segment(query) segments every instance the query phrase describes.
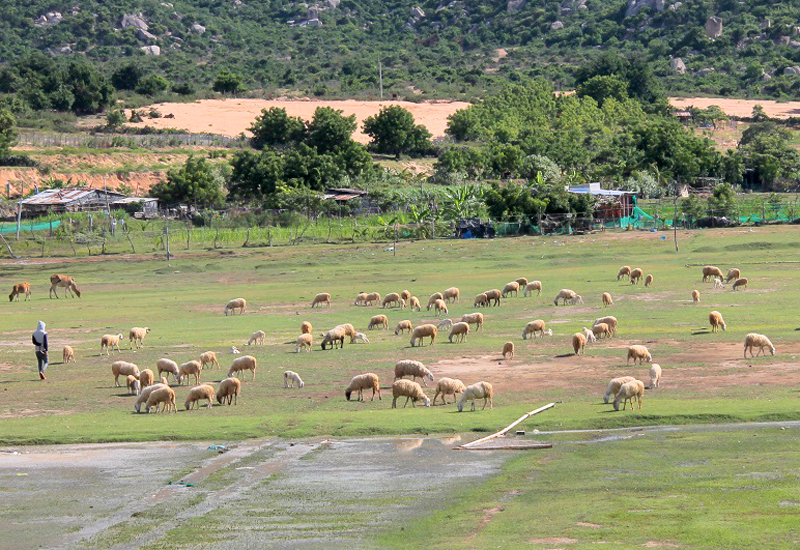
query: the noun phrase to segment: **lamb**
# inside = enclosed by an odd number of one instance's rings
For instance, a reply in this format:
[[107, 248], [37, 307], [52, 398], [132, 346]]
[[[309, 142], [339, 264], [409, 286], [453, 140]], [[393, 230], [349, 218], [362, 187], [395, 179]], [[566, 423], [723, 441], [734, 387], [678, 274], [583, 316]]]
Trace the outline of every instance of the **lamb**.
[[363, 390], [367, 389], [372, 389], [372, 395], [371, 400], [373, 402], [376, 391], [380, 400], [382, 399], [380, 389], [379, 377], [373, 373], [367, 373], [353, 377], [345, 391], [345, 395], [348, 402], [354, 390], [358, 392], [358, 401], [363, 401]]
[[23, 282], [13, 285], [12, 290], [9, 296], [9, 301], [13, 302], [15, 298], [19, 303], [20, 295], [25, 294], [25, 301], [29, 301], [31, 295], [30, 282]]
[[255, 373], [257, 365], [257, 361], [255, 357], [249, 355], [245, 355], [235, 359], [232, 363], [227, 375], [229, 378], [241, 372], [249, 370], [252, 372], [252, 380], [255, 380]]
[[593, 331], [592, 330], [587, 328], [588, 327], [583, 327], [582, 329], [582, 333], [586, 339], [588, 343], [592, 343], [596, 342], [596, 338]]
[[417, 327], [413, 330], [410, 342], [412, 347], [416, 347], [414, 343], [418, 341], [420, 346], [424, 346], [424, 337], [431, 337], [431, 345], [434, 345], [438, 330], [435, 324], [425, 324]]
[[721, 279], [718, 278], [714, 278], [714, 287], [715, 289], [719, 289], [724, 288], [724, 285]]
[[455, 335], [457, 341], [464, 342], [468, 333], [469, 335], [470, 329], [470, 325], [465, 322], [458, 322], [453, 325], [449, 335], [449, 340], [452, 344]]
[[415, 296], [411, 296], [409, 300], [409, 306], [411, 311], [421, 311], [421, 305], [419, 299]]
[[628, 401], [630, 401], [633, 411], [633, 399], [635, 396], [638, 400], [638, 407], [641, 411], [642, 400], [644, 389], [644, 383], [638, 379], [624, 383], [621, 387], [614, 400], [614, 410], [618, 412], [619, 408], [618, 406], [621, 399], [623, 403], [623, 410], [625, 410]]
[[368, 294], [366, 292], [362, 292], [357, 295], [357, 296], [354, 301], [354, 305], [357, 306], [361, 306], [365, 305], [366, 299]]
[[208, 351], [200, 354], [200, 360], [202, 368], [204, 368], [208, 365], [213, 368], [214, 367], [220, 367], [217, 357], [216, 353], [212, 351]]
[[302, 334], [297, 338], [296, 345], [296, 353], [300, 353], [303, 349], [304, 350], [309, 353], [313, 344], [313, 336], [310, 334]]
[[583, 304], [584, 303], [581, 295], [577, 294], [574, 294], [576, 295], [568, 300], [571, 305], [579, 304]]
[[176, 381], [177, 381], [179, 373], [178, 364], [170, 359], [162, 358], [157, 361], [156, 367], [157, 365], [158, 375], [161, 378], [162, 373], [166, 372], [168, 377], [171, 373]]
[[758, 355], [760, 355], [764, 350], [766, 348], [770, 350], [771, 355], [775, 355], [775, 348], [769, 339], [765, 335], [754, 333], [750, 333], [746, 335], [744, 346], [744, 356], [746, 359], [746, 354], [749, 348], [752, 358], [753, 356], [753, 348], [758, 346], [759, 350]]
[[430, 407], [430, 400], [425, 394], [421, 386], [416, 382], [405, 380], [398, 380], [393, 383], [392, 388], [393, 397], [392, 408], [396, 408], [396, 403], [398, 398], [403, 396], [407, 397], [404, 407], [404, 409], [410, 399], [412, 403], [412, 407], [415, 407], [415, 401], [423, 401], [426, 407]]
[[608, 404], [612, 395], [616, 398], [616, 396], [623, 384], [635, 380], [635, 378], [630, 376], [624, 376], [622, 377], [614, 378], [609, 381], [606, 391], [604, 395], [604, 403]]
[[435, 316], [438, 316], [437, 317], [443, 312], [446, 314], [450, 313], [446, 304], [443, 300], [437, 300], [434, 304]]
[[606, 323], [598, 323], [593, 325], [592, 329], [593, 335], [597, 338], [607, 337], [610, 338], [611, 336], [611, 331], [609, 327]]
[[191, 360], [179, 366], [177, 383], [181, 384], [183, 379], [193, 375], [197, 386], [200, 382], [200, 378], [202, 367], [199, 361], [195, 360]]
[[155, 375], [151, 369], [144, 369], [140, 372], [139, 379], [141, 389], [148, 387], [154, 384], [155, 379]]
[[493, 408], [493, 388], [491, 384], [484, 381], [482, 381], [466, 387], [458, 403], [458, 411], [461, 412], [466, 401], [472, 401], [471, 411], [475, 411], [475, 399], [484, 399], [483, 410], [486, 406], [488, 401], [490, 409]]
[[442, 320], [437, 324], [437, 329], [440, 330], [450, 330], [454, 324], [451, 318], [446, 318]]
[[705, 282], [711, 279], [719, 278], [721, 280], [724, 278], [722, 272], [718, 267], [714, 266], [707, 265], [702, 268], [702, 282]]
[[528, 283], [528, 279], [525, 277], [520, 277], [515, 280], [515, 281], [518, 285], [518, 287], [524, 290]]
[[504, 344], [502, 354], [504, 359], [513, 359], [514, 355], [514, 351], [515, 351], [513, 342], [509, 341]]
[[140, 392], [140, 382], [136, 377], [132, 375], [128, 375], [126, 378], [126, 385], [130, 394], [134, 395], [138, 395]]
[[411, 295], [410, 291], [406, 290], [402, 290], [404, 291], [401, 291], [400, 296], [401, 299], [407, 301], [410, 299]]
[[651, 287], [654, 281], [654, 278], [652, 274], [648, 274], [645, 278], [645, 281], [644, 286], [647, 287]]
[[121, 353], [119, 346], [120, 341], [122, 340], [123, 334], [113, 335], [108, 334], [101, 337], [101, 355], [104, 349], [109, 356], [111, 352], [115, 348]]
[[501, 295], [504, 298], [512, 293], [516, 296], [518, 296], [519, 286], [519, 282], [513, 281], [506, 284], [503, 289]]
[[579, 332], [572, 335], [572, 343], [575, 355], [579, 355], [583, 352], [585, 352], [585, 347], [587, 339], [581, 332]]
[[65, 364], [71, 362], [75, 362], [74, 351], [71, 346], [65, 345], [62, 351], [62, 362]]
[[322, 350], [326, 350], [329, 344], [334, 350], [338, 341], [339, 347], [343, 349], [345, 336], [345, 331], [343, 327], [337, 326], [323, 334], [321, 345]]
[[456, 287], [451, 287], [447, 289], [442, 293], [442, 298], [447, 302], [459, 302], [460, 290]]
[[391, 307], [393, 303], [394, 307], [401, 307], [401, 301], [402, 299], [398, 293], [390, 293], [385, 296], [382, 301], [382, 308], [386, 308], [387, 306]]
[[621, 278], [625, 277], [627, 277], [630, 279], [631, 270], [630, 266], [622, 266], [619, 270], [617, 276], [617, 278], [618, 282]]
[[240, 315], [244, 313], [246, 309], [247, 301], [243, 298], [237, 298], [231, 300], [226, 304], [225, 309], [225, 315], [228, 317], [229, 313], [233, 316], [238, 308]]
[[626, 364], [629, 364], [631, 358], [633, 359], [634, 365], [638, 363], [641, 364], [646, 361], [647, 362], [652, 363], [652, 357], [650, 353], [646, 347], [641, 345], [633, 345], [628, 347], [627, 352], [627, 357]]
[[489, 305], [489, 300], [486, 294], [487, 293], [479, 293], [475, 298], [474, 303], [474, 307], [488, 307]]
[[149, 327], [132, 327], [129, 332], [129, 340], [131, 349], [133, 349], [135, 343], [136, 349], [143, 346], [143, 341], [145, 337], [150, 331]]
[[462, 315], [460, 321], [465, 322], [471, 325], [474, 324], [476, 325], [476, 331], [481, 330], [484, 322], [484, 318], [483, 314], [479, 312], [474, 313]]
[[700, 295], [699, 291], [695, 289], [696, 290], [693, 290], [691, 294], [693, 303], [699, 303], [700, 301]]
[[301, 334], [311, 334], [313, 330], [313, 327], [311, 323], [307, 321], [305, 321], [301, 323]]
[[650, 384], [645, 389], [653, 389], [659, 387], [660, 380], [662, 372], [660, 365], [656, 364], [652, 364], [650, 371]]
[[427, 308], [428, 312], [432, 308], [436, 301], [437, 300], [439, 300], [444, 299], [443, 294], [440, 292], [436, 292], [430, 296], [428, 301]]
[[313, 299], [311, 305], [312, 309], [322, 304], [326, 304], [329, 308], [331, 305], [331, 293], [318, 293]]
[[522, 336], [523, 340], [527, 340], [528, 335], [531, 334], [535, 337], [539, 332], [542, 339], [544, 337], [545, 325], [545, 321], [539, 319], [527, 323], [522, 332]]
[[304, 388], [304, 383], [300, 376], [295, 371], [288, 370], [283, 373], [284, 383], [284, 388], [293, 388], [297, 385], [297, 388]]
[[371, 330], [380, 328], [384, 329], [388, 329], [388, 317], [385, 315], [377, 315], [372, 317], [368, 326], [368, 330]]
[[217, 400], [219, 404], [223, 404], [223, 401], [227, 401], [227, 405], [236, 404], [238, 404], [238, 396], [241, 391], [241, 382], [238, 378], [229, 377], [220, 382], [217, 392]]
[[162, 406], [161, 412], [172, 410], [173, 412], [177, 412], [175, 391], [168, 387], [159, 387], [151, 392], [148, 397], [146, 403], [146, 413], [149, 413], [151, 408], [155, 406], [157, 414], [159, 411], [159, 406]]
[[160, 381], [159, 383], [165, 385], [169, 385], [167, 377], [161, 376]]
[[246, 345], [248, 346], [253, 345], [264, 345], [266, 333], [262, 330], [258, 330], [252, 334]]
[[371, 292], [373, 293], [368, 293], [364, 301], [364, 305], [368, 306], [372, 306], [374, 301], [374, 303], [378, 304], [381, 300], [381, 295], [377, 292]]
[[404, 333], [404, 331], [408, 331], [409, 333], [413, 330], [413, 326], [410, 320], [404, 320], [399, 322], [395, 330], [395, 335], [399, 335]]
[[212, 401], [215, 396], [215, 390], [213, 386], [209, 384], [202, 384], [194, 387], [190, 390], [184, 404], [186, 410], [190, 410], [195, 406], [199, 408], [199, 401], [205, 399], [207, 400], [207, 408], [212, 409]]
[[140, 412], [141, 405], [146, 402], [152, 392], [158, 389], [168, 387], [167, 383], [160, 383], [158, 384], [152, 385], [146, 388], [142, 388], [136, 402], [134, 406], [135, 411], [138, 413]]
[[712, 311], [709, 315], [709, 323], [712, 328], [712, 332], [717, 332], [721, 327], [724, 332], [726, 329], [726, 324], [724, 321], [721, 313], [717, 311]]
[[525, 286], [524, 295], [526, 297], [532, 294], [533, 290], [537, 290], [537, 296], [541, 295], [542, 287], [542, 282], [538, 281], [533, 281], [529, 283]]
[[554, 303], [557, 307], [559, 299], [563, 300], [563, 304], [566, 305], [567, 301], [571, 300], [577, 296], [575, 292], [569, 289], [561, 289], [557, 295], [554, 300]]
[[488, 300], [493, 302], [492, 305], [495, 306], [499, 306], [502, 295], [501, 291], [497, 289], [493, 289], [484, 292]]
[[607, 292], [603, 292], [602, 295], [602, 302], [605, 308], [606, 307], [613, 305], [613, 300], [611, 294]]
[[733, 279], [734, 281], [740, 278], [741, 276], [740, 270], [737, 268], [730, 268], [725, 279], [725, 283], [730, 283]]
[[748, 283], [748, 279], [746, 278], [738, 278], [734, 283], [732, 288], [735, 292], [739, 287], [744, 287], [746, 290]]
[[632, 285], [633, 285], [637, 284], [643, 275], [643, 270], [640, 268], [634, 268], [633, 270], [632, 268], [629, 278]]
[[412, 380], [419, 376], [422, 380], [423, 384], [427, 386], [426, 380], [434, 381], [434, 377], [428, 368], [426, 368], [423, 363], [413, 360], [401, 360], [396, 363], [394, 370], [395, 380], [401, 379], [405, 376], [412, 376]]
[[446, 396], [449, 395], [454, 395], [454, 404], [457, 399], [457, 395], [462, 393], [467, 389], [460, 379], [442, 378], [437, 382], [436, 392], [433, 401], [433, 405], [435, 405], [436, 400], [441, 394], [443, 403], [447, 405]]
[[240, 350], [235, 346], [230, 346], [229, 354], [240, 354]]
[[356, 343], [360, 343], [369, 344], [370, 342], [367, 336], [363, 333], [357, 332], [351, 339], [351, 344]]
[[607, 324], [613, 336], [616, 336], [617, 332], [617, 328], [618, 322], [616, 317], [612, 316], [607, 316], [605, 317], [599, 318], [595, 320], [594, 325], [601, 323]]
[[135, 364], [124, 361], [115, 361], [111, 366], [112, 374], [115, 380], [115, 387], [120, 387], [119, 380], [120, 375], [126, 376], [131, 375], [138, 379], [140, 374], [138, 367]]

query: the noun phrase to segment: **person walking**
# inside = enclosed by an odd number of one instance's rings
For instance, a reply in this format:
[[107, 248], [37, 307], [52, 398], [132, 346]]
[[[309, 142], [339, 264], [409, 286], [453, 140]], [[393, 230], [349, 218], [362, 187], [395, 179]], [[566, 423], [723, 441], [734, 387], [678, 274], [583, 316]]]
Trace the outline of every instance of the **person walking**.
[[46, 326], [43, 321], [39, 321], [38, 324], [37, 329], [32, 335], [32, 342], [35, 347], [35, 353], [38, 363], [38, 371], [41, 380], [46, 380], [44, 372], [48, 366], [48, 338], [47, 333], [45, 330]]

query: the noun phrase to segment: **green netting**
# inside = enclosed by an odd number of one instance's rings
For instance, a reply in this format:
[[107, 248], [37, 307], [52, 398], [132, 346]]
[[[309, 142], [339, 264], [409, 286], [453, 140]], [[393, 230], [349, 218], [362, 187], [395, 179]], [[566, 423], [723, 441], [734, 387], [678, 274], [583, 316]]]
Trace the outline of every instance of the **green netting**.
[[[20, 231], [39, 231], [57, 227], [61, 224], [61, 220], [56, 220], [51, 223], [50, 222], [35, 224], [20, 224]], [[0, 224], [0, 233], [15, 233], [17, 230], [16, 222], [12, 224]]]

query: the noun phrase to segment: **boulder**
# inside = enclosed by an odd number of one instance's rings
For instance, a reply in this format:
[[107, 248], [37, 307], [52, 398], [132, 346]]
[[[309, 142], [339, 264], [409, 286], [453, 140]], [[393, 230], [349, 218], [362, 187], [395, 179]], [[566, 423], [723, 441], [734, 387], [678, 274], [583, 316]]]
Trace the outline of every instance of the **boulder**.
[[190, 26], [192, 31], [198, 34], [203, 34], [206, 32], [206, 28], [199, 24], [195, 23]]
[[643, 8], [649, 8], [659, 12], [663, 11], [666, 7], [665, 0], [628, 0], [626, 8], [625, 17], [630, 17], [638, 14]]
[[153, 56], [159, 56], [161, 52], [160, 46], [152, 45], [150, 46], [144, 46], [139, 49], [146, 55]]
[[516, 11], [522, 7], [525, 3], [526, 0], [508, 0], [507, 5], [507, 12], [511, 13], [512, 12]]
[[784, 68], [783, 73], [785, 75], [800, 75], [800, 66], [792, 66]]
[[685, 74], [687, 69], [684, 63], [681, 58], [673, 58], [670, 62], [670, 67], [674, 70], [679, 74]]
[[773, 77], [769, 74], [765, 72], [763, 72], [760, 78], [762, 80], [760, 81], [766, 82], [770, 81], [772, 78]]
[[723, 23], [722, 19], [716, 16], [711, 16], [707, 21], [705, 25], [705, 30], [706, 36], [712, 39], [718, 38], [722, 35], [723, 27]]
[[421, 19], [425, 18], [425, 12], [418, 6], [416, 6], [412, 8], [410, 13], [411, 17], [417, 19]]
[[137, 29], [136, 34], [136, 35], [139, 40], [146, 41], [151, 41], [156, 40], [156, 36], [149, 32], [145, 30]]
[[334, 9], [338, 8], [339, 4], [340, 4], [341, 0], [327, 0], [327, 6], [332, 9]]
[[556, 30], [562, 29], [564, 27], [564, 23], [560, 21], [556, 21], [551, 24], [550, 29], [551, 30], [555, 31]]
[[123, 15], [120, 21], [120, 27], [122, 28], [133, 27], [143, 31], [147, 31], [149, 27], [141, 13], [137, 14], [127, 14]]
[[695, 73], [698, 77], [699, 76], [703, 77], [715, 72], [715, 68], [711, 67], [713, 68], [707, 68], [701, 69]]

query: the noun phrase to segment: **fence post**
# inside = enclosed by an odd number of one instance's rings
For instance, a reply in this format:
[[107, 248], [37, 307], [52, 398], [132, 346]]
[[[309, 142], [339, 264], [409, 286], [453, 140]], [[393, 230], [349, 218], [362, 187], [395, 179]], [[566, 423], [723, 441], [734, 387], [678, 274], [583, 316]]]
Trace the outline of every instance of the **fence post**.
[[767, 220], [766, 219], [766, 206], [765, 208], [766, 201], [763, 201], [762, 199], [762, 223], [766, 224]]

